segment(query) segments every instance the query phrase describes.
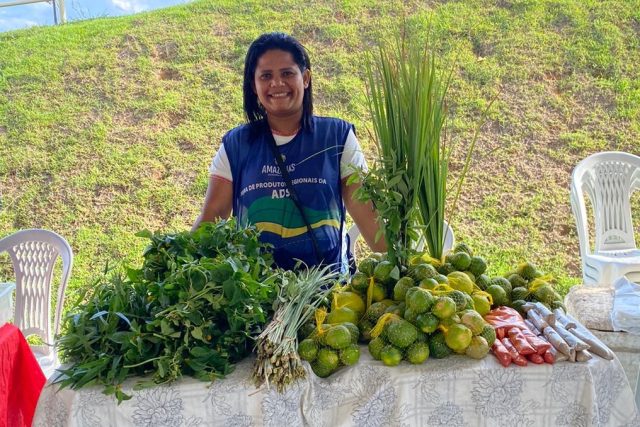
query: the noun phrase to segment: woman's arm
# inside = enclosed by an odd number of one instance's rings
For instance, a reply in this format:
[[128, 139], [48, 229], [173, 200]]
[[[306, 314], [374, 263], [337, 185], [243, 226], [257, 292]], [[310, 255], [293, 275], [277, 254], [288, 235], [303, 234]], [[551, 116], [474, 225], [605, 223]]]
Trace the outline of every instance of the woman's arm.
[[192, 231], [196, 230], [202, 222], [212, 222], [218, 219], [227, 219], [231, 213], [233, 196], [233, 183], [215, 175], [211, 175], [205, 197], [204, 204], [201, 211], [192, 228]]
[[376, 252], [387, 252], [386, 241], [382, 235], [376, 243], [375, 238], [379, 228], [377, 214], [371, 202], [364, 203], [354, 199], [353, 196], [355, 192], [361, 185], [360, 183], [354, 183], [347, 186], [347, 177], [342, 180], [342, 191], [344, 203], [349, 214], [353, 219], [369, 247]]

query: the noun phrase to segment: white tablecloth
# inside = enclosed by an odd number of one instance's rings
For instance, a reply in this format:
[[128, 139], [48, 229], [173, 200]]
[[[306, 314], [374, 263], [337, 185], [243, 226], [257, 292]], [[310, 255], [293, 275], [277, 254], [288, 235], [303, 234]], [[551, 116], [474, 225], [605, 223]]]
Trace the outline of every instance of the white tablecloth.
[[[134, 392], [133, 398], [118, 405], [113, 397], [103, 395], [98, 387], [74, 391], [66, 389], [61, 391], [55, 386], [46, 386], [40, 398], [34, 422], [34, 426], [147, 426], [151, 427], [176, 426], [265, 426], [290, 427], [306, 425], [317, 426], [546, 426], [640, 426], [640, 421], [629, 384], [618, 360], [608, 361], [596, 357], [587, 363], [562, 363], [503, 368], [491, 354], [480, 362], [459, 355], [440, 360], [431, 359], [419, 366], [403, 363], [396, 367], [387, 367], [372, 359], [365, 349], [357, 366], [345, 368], [327, 379], [320, 379], [311, 374], [308, 379], [297, 383], [282, 394], [264, 389], [257, 391], [250, 380], [252, 358], [237, 365], [235, 372], [224, 379], [211, 384], [185, 378], [173, 384]], [[128, 381], [123, 389], [130, 391], [134, 381]]]

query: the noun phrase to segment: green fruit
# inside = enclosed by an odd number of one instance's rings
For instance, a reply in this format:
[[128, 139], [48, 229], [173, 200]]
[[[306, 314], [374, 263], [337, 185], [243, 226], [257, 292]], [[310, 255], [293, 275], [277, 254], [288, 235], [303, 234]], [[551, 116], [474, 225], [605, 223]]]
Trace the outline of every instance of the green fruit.
[[461, 291], [468, 294], [472, 293], [474, 289], [474, 285], [468, 275], [463, 272], [456, 271], [458, 272], [453, 272], [447, 275], [448, 281], [448, 285], [454, 289]]
[[409, 268], [408, 273], [414, 279], [419, 282], [427, 278], [433, 278], [439, 274], [432, 265], [425, 263], [420, 264], [416, 265]]
[[487, 268], [487, 264], [486, 260], [482, 257], [478, 256], [472, 256], [470, 262], [470, 266], [469, 264], [468, 270], [476, 276], [476, 277], [481, 275], [485, 272]]
[[373, 276], [375, 280], [381, 283], [386, 283], [391, 280], [399, 278], [399, 270], [395, 265], [388, 261], [382, 261], [377, 264], [374, 270]]
[[374, 282], [374, 284], [372, 288], [372, 301], [375, 302], [379, 302], [385, 299], [386, 297], [386, 288], [381, 284], [377, 282]]
[[515, 289], [514, 287], [511, 293], [511, 299], [515, 301], [516, 300], [524, 300], [528, 297], [529, 293], [526, 287], [517, 287]]
[[[433, 278], [428, 278], [424, 279], [420, 282], [419, 287], [426, 290], [434, 290], [437, 285], [438, 287], [439, 282], [435, 281], [437, 280]], [[442, 276], [445, 277], [447, 276]]]
[[543, 275], [538, 271], [536, 266], [532, 263], [528, 262], [520, 263], [517, 269], [516, 273], [523, 277], [525, 280], [530, 281]]
[[476, 284], [480, 289], [484, 291], [489, 286], [490, 278], [485, 274], [481, 274], [480, 276], [476, 277]]
[[417, 316], [416, 321], [416, 325], [421, 332], [428, 333], [433, 333], [437, 329], [440, 319], [432, 313], [424, 313]]
[[326, 332], [325, 341], [327, 345], [334, 349], [341, 349], [346, 347], [351, 344], [351, 334], [348, 328], [340, 324], [332, 327]]
[[393, 345], [399, 348], [405, 348], [412, 344], [417, 339], [417, 330], [415, 326], [406, 320], [401, 319], [399, 320], [394, 320], [388, 323], [386, 327], [386, 339]]
[[425, 333], [419, 330], [418, 331], [418, 332], [416, 340], [414, 343], [418, 342], [422, 342], [427, 343], [428, 341], [428, 335]]
[[456, 244], [453, 250], [454, 253], [462, 252], [466, 252], [468, 255], [472, 257], [474, 255], [472, 250], [466, 243], [462, 242], [461, 242], [457, 244]]
[[489, 286], [496, 285], [502, 287], [507, 295], [508, 297], [511, 293], [512, 289], [511, 283], [506, 278], [502, 277], [495, 277], [490, 280]]
[[376, 322], [385, 312], [388, 307], [386, 303], [382, 302], [376, 302], [371, 304], [371, 305], [367, 310], [365, 314], [366, 319], [372, 322]]
[[510, 274], [507, 278], [511, 284], [512, 288], [523, 287], [526, 289], [528, 287], [528, 283], [526, 279], [525, 279], [517, 273], [512, 273], [514, 274]]
[[553, 288], [549, 283], [544, 283], [536, 289], [533, 293], [537, 301], [550, 304], [551, 302], [562, 299], [557, 294]]
[[404, 310], [401, 311], [400, 306], [397, 304], [396, 304], [389, 306], [385, 311], [385, 313], [388, 313], [397, 315], [401, 317]]
[[476, 278], [474, 274], [471, 272], [467, 270], [466, 270], [462, 272], [465, 274], [466, 274], [471, 282], [475, 283]]
[[327, 366], [321, 364], [316, 361], [312, 363], [311, 362], [311, 367], [315, 375], [316, 375], [321, 378], [326, 378], [330, 376], [333, 372], [334, 370]]
[[472, 310], [468, 310], [460, 316], [461, 323], [466, 326], [470, 329], [473, 335], [477, 335], [480, 334], [486, 325], [486, 323], [483, 318], [478, 312]]
[[341, 291], [333, 293], [332, 304], [332, 308], [341, 307], [347, 307], [356, 312], [360, 317], [364, 314], [366, 307], [364, 300], [359, 294], [354, 292]]
[[439, 274], [434, 277], [437, 283], [442, 284], [448, 284], [448, 279], [446, 275], [442, 274]]
[[467, 301], [465, 297], [466, 294], [458, 290], [454, 290], [446, 294], [446, 296], [450, 298], [455, 302], [456, 306], [456, 311], [460, 311], [466, 308], [467, 302]]
[[492, 307], [496, 307], [506, 305], [508, 304], [508, 299], [507, 295], [505, 291], [501, 286], [497, 285], [490, 285], [485, 291], [492, 296], [493, 302]]
[[360, 352], [358, 344], [352, 344], [347, 347], [341, 350], [339, 354], [339, 358], [342, 363], [347, 366], [350, 366], [358, 362], [360, 356]]
[[469, 328], [461, 324], [453, 324], [448, 327], [444, 333], [446, 345], [457, 353], [464, 352], [471, 342], [473, 334]]
[[492, 326], [487, 324], [483, 329], [480, 334], [477, 335], [483, 337], [486, 341], [490, 348], [493, 344], [496, 338], [496, 334], [495, 330]]
[[419, 314], [426, 312], [431, 309], [435, 301], [431, 293], [428, 291], [418, 287], [414, 287], [408, 292], [407, 292], [405, 300], [408, 309], [411, 309], [414, 313]]
[[367, 278], [373, 276], [374, 270], [377, 264], [378, 264], [378, 260], [375, 259], [370, 257], [371, 258], [366, 258], [361, 261], [358, 265], [358, 271], [364, 274]]
[[437, 359], [441, 359], [446, 357], [450, 355], [452, 351], [446, 344], [444, 334], [438, 330], [432, 337], [429, 341], [430, 356]]
[[402, 354], [400, 350], [392, 345], [386, 345], [380, 352], [380, 360], [382, 360], [383, 364], [387, 366], [397, 366], [401, 362], [402, 358]]
[[510, 305], [511, 307], [517, 311], [525, 318], [526, 318], [526, 313], [523, 307], [527, 302], [525, 300], [519, 299], [521, 300], [514, 300]]
[[346, 322], [357, 324], [359, 320], [359, 316], [357, 312], [345, 306], [331, 310], [326, 316], [325, 323], [330, 324], [338, 324]]
[[449, 254], [445, 257], [445, 261], [451, 264], [455, 270], [459, 271], [463, 271], [467, 269], [471, 262], [471, 258], [469, 254], [465, 252], [459, 252], [457, 253]]
[[450, 298], [446, 296], [442, 296], [437, 298], [432, 308], [432, 313], [436, 316], [441, 319], [447, 318], [454, 314], [456, 310], [456, 303]]
[[474, 302], [474, 308], [479, 314], [483, 316], [487, 314], [491, 310], [491, 305], [488, 299], [485, 295], [477, 294], [479, 293], [475, 293], [471, 296]]
[[425, 342], [415, 342], [406, 350], [405, 357], [406, 360], [413, 364], [420, 364], [424, 362], [429, 356], [429, 345]]
[[465, 309], [468, 309], [475, 310], [475, 306], [474, 301], [471, 296], [472, 295], [467, 294], [464, 294], [464, 297], [466, 301], [466, 304]]
[[319, 367], [323, 367], [332, 372], [338, 367], [339, 362], [339, 358], [336, 352], [332, 350], [325, 347], [320, 349], [317, 354], [316, 362]]
[[406, 308], [404, 312], [402, 317], [409, 322], [413, 324], [415, 324], [418, 313], [417, 313], [413, 310], [409, 308]]
[[380, 353], [383, 348], [388, 344], [381, 336], [374, 338], [369, 342], [368, 347], [369, 352], [374, 359], [376, 360], [380, 360]]
[[415, 287], [415, 283], [411, 277], [403, 277], [397, 281], [393, 289], [393, 299], [396, 301], [404, 301], [408, 290]]
[[301, 340], [308, 337], [315, 331], [316, 327], [315, 322], [311, 320], [306, 322], [298, 329], [298, 336], [299, 340]]
[[455, 271], [456, 271], [452, 264], [447, 262], [446, 262], [436, 269], [441, 274], [446, 276], [451, 273]]
[[366, 291], [369, 285], [370, 280], [365, 273], [361, 272], [357, 272], [352, 276], [350, 284], [352, 288], [356, 290], [361, 292]]
[[371, 339], [371, 332], [374, 326], [370, 321], [366, 320], [362, 320], [358, 325], [358, 326], [360, 333], [360, 339], [364, 342], [369, 342]]
[[349, 330], [351, 337], [351, 343], [353, 344], [357, 343], [360, 336], [360, 332], [358, 327], [354, 324], [349, 322], [346, 322], [341, 325], [345, 327]]
[[490, 348], [485, 338], [479, 336], [475, 336], [471, 338], [471, 342], [465, 351], [465, 356], [476, 359], [481, 359], [485, 357], [488, 353]]
[[311, 362], [315, 360], [318, 352], [318, 347], [316, 342], [312, 339], [305, 339], [299, 343], [298, 348], [298, 353], [301, 359], [306, 361]]

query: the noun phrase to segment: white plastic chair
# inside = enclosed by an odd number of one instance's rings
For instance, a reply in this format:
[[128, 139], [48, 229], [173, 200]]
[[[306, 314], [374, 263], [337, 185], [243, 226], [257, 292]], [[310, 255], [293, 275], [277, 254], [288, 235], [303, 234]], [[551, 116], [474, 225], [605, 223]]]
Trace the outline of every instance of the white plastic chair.
[[[640, 187], [640, 157], [622, 152], [602, 152], [590, 156], [579, 163], [572, 173], [571, 188], [571, 204], [576, 223], [579, 240], [584, 285], [610, 285], [617, 279], [623, 276], [640, 276], [640, 252], [636, 246], [630, 206], [630, 197], [634, 190]], [[584, 196], [585, 192], [590, 199], [595, 219], [595, 244], [592, 252]]]
[[[40, 229], [28, 229], [19, 231], [0, 240], [0, 253], [6, 251], [10, 256], [16, 277], [14, 323], [22, 332], [25, 336], [37, 335], [44, 341], [45, 345], [32, 345], [31, 347], [47, 377], [58, 364], [56, 353], [52, 346], [54, 337], [59, 331], [60, 322], [65, 290], [71, 272], [73, 261], [73, 252], [67, 241], [59, 235], [51, 231]], [[62, 258], [62, 270], [57, 299], [54, 324], [54, 333], [52, 334], [50, 322], [51, 294], [51, 287], [55, 263], [58, 256]]]
[[[455, 244], [455, 238], [454, 233], [452, 229], [446, 221], [444, 223], [444, 236], [443, 253], [453, 248]], [[349, 237], [350, 251], [355, 256], [355, 243], [360, 235], [359, 229], [355, 223], [349, 228], [347, 233]], [[425, 242], [424, 236], [421, 237], [417, 244], [417, 248], [418, 252], [424, 248]]]

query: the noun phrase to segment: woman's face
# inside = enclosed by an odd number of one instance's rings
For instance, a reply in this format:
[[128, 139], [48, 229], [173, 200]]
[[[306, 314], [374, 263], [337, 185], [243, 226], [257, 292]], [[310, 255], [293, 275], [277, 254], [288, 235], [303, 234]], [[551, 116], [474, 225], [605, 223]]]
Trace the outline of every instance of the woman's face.
[[268, 115], [282, 117], [296, 115], [302, 112], [304, 91], [308, 87], [310, 80], [310, 73], [308, 69], [302, 72], [290, 53], [279, 49], [267, 50], [258, 60], [254, 76], [254, 90], [258, 98]]

